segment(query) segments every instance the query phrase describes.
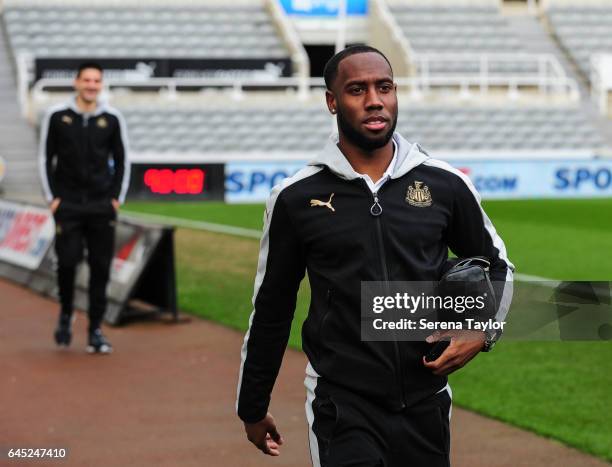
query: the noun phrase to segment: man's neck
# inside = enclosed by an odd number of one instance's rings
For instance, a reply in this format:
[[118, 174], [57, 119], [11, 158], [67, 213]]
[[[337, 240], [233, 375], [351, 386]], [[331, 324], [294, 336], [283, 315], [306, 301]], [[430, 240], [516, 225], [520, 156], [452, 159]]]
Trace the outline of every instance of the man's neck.
[[394, 150], [392, 139], [385, 146], [369, 151], [359, 147], [341, 136], [338, 147], [356, 172], [360, 174], [368, 175], [372, 181], [377, 182], [384, 174], [393, 158]]
[[78, 109], [83, 113], [92, 113], [96, 110], [97, 106], [97, 101], [92, 101], [88, 102], [84, 100], [79, 96], [77, 96], [76, 99], [76, 104]]

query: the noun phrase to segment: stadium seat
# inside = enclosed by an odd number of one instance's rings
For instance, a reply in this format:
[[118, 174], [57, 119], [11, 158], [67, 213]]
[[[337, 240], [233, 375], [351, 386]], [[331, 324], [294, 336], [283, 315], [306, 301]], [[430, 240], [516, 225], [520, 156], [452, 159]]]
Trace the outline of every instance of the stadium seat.
[[574, 61], [584, 77], [588, 79], [590, 75], [590, 59], [591, 55], [604, 52], [612, 54], [612, 37], [610, 33], [612, 29], [612, 5], [584, 6], [577, 1], [574, 5], [566, 6], [552, 5], [546, 12], [548, 21], [557, 39], [565, 50]]
[[212, 7], [204, 5], [192, 6], [125, 8], [114, 6], [104, 7], [70, 6], [63, 7], [53, 6], [33, 8], [29, 6], [7, 5], [2, 15], [9, 41], [14, 53], [27, 52], [39, 58], [58, 56], [58, 49], [61, 56], [75, 55], [85, 39], [76, 40], [74, 36], [88, 30], [87, 43], [92, 43], [89, 34], [94, 33], [93, 45], [121, 44], [121, 49], [114, 48], [108, 49], [94, 47], [89, 56], [102, 58], [116, 56], [137, 58], [154, 56], [171, 57], [191, 57], [204, 58], [213, 57], [250, 58], [254, 57], [289, 58], [289, 52], [274, 28], [271, 17], [262, 6], [232, 5], [230, 1], [225, 7]]
[[[457, 4], [452, 7], [444, 6], [424, 6], [406, 5], [398, 2], [390, 5], [392, 13], [411, 46], [417, 54], [458, 52], [463, 53], [485, 53], [493, 56], [500, 53], [512, 53], [525, 51], [523, 44], [511, 29], [498, 8], [485, 6], [474, 6], [463, 4]], [[475, 73], [479, 68], [479, 62], [460, 61], [450, 62], [443, 61], [431, 63], [429, 67], [430, 72], [440, 74]], [[537, 63], [524, 63], [518, 62], [492, 62], [489, 68], [490, 73], [512, 73], [521, 74], [537, 72]]]

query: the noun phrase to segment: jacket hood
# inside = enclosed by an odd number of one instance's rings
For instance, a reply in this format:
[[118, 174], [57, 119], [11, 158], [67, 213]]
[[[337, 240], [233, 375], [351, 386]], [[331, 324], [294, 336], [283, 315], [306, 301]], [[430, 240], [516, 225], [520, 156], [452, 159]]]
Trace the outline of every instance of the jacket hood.
[[[308, 165], [321, 166], [326, 166], [335, 174], [341, 178], [350, 180], [362, 177], [355, 171], [337, 145], [339, 140], [338, 133], [333, 133], [328, 140], [325, 146]], [[406, 140], [398, 133], [394, 132], [392, 138], [397, 147], [397, 160], [391, 178], [399, 178], [430, 157], [417, 143], [411, 143]]]

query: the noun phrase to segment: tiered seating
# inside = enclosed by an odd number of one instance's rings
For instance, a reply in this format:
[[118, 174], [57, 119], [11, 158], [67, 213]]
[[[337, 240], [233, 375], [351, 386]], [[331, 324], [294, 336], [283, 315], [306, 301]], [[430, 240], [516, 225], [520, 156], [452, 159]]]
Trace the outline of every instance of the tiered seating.
[[547, 12], [547, 16], [555, 34], [561, 44], [572, 57], [581, 71], [588, 78], [590, 74], [590, 56], [601, 52], [612, 53], [612, 5], [606, 6], [582, 6], [578, 5], [569, 7], [552, 6]]
[[[391, 12], [416, 53], [447, 53], [460, 55], [467, 53], [484, 53], [488, 54], [515, 53], [524, 51], [520, 38], [516, 36], [509, 26], [507, 21], [501, 14], [498, 8], [490, 6], [468, 6], [464, 5], [444, 6], [424, 6], [404, 5], [397, 3], [391, 5]], [[537, 73], [537, 64], [516, 60], [492, 63], [489, 70], [493, 73]], [[429, 70], [435, 73], [473, 73], [478, 71], [479, 63], [475, 61], [471, 63], [446, 61], [435, 63]]]
[[398, 126], [401, 132], [432, 148], [451, 150], [568, 150], [598, 148], [604, 145], [604, 139], [577, 108], [540, 108], [518, 107], [514, 108], [505, 106], [485, 108], [441, 107], [410, 109], [410, 114], [405, 117]]
[[208, 152], [257, 151], [281, 150], [292, 151], [318, 150], [331, 131], [331, 120], [320, 107], [288, 108], [267, 105], [253, 108], [212, 107], [199, 110], [185, 110], [162, 107], [155, 108], [141, 107], [127, 108], [123, 109], [128, 124], [130, 141], [135, 151], [142, 152], [187, 151]]
[[289, 53], [275, 29], [271, 17], [263, 7], [231, 5], [230, 1], [227, 7], [186, 6], [166, 7], [146, 6], [144, 1], [141, 8], [97, 7], [29, 7], [7, 6], [3, 14], [6, 30], [14, 52], [28, 52], [37, 57], [72, 57], [189, 58], [281, 58], [288, 57]]
[[[332, 121], [328, 113], [320, 106], [303, 107], [294, 105], [250, 108], [215, 107], [198, 110], [186, 110], [168, 108], [130, 107], [123, 108], [130, 132], [131, 145], [136, 152], [195, 152], [304, 151], [318, 151], [332, 130]], [[417, 107], [411, 105], [399, 114], [398, 129], [407, 139], [421, 142], [426, 148], [434, 150], [552, 150], [595, 149], [605, 144], [602, 138], [577, 108], [514, 108]]]

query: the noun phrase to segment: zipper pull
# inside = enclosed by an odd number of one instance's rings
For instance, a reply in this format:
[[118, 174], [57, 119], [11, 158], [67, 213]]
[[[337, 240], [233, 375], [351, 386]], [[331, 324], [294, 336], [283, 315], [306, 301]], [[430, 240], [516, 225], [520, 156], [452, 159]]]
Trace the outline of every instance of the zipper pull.
[[379, 203], [377, 193], [375, 193], [377, 192], [373, 193], [374, 200], [374, 204], [371, 206], [370, 211], [371, 215], [375, 216], [376, 217], [382, 214], [382, 208]]

